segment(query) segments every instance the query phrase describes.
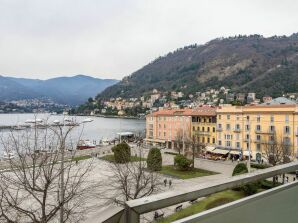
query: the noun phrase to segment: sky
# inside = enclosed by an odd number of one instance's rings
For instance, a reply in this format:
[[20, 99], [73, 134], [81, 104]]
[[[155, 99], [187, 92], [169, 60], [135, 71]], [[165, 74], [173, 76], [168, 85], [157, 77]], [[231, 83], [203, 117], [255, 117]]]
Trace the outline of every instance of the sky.
[[298, 31], [298, 0], [292, 0], [154, 0], [0, 0], [0, 75], [20, 77], [46, 79], [59, 76], [70, 76], [78, 74], [84, 74], [96, 77], [120, 79], [143, 67], [154, 59], [178, 48], [195, 43], [203, 44], [217, 37], [226, 37], [241, 34], [260, 34], [266, 37], [274, 35], [289, 35]]

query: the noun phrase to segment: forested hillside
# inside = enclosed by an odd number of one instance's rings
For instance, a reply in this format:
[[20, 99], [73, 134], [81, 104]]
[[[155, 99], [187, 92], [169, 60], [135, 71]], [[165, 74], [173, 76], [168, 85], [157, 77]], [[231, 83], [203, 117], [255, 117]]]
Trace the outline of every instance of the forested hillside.
[[155, 89], [162, 91], [170, 91], [172, 90], [181, 91], [187, 94], [204, 90], [210, 87], [218, 88], [223, 85], [230, 88], [236, 92], [256, 92], [259, 97], [266, 95], [278, 96], [286, 92], [298, 92], [298, 34], [294, 34], [288, 37], [284, 36], [277, 36], [266, 38], [259, 35], [241, 36], [215, 39], [203, 45], [193, 45], [178, 49], [177, 50], [155, 60], [137, 71], [126, 77], [120, 82], [108, 88], [98, 95], [98, 99], [106, 99], [120, 96], [124, 98], [133, 97], [139, 97]]

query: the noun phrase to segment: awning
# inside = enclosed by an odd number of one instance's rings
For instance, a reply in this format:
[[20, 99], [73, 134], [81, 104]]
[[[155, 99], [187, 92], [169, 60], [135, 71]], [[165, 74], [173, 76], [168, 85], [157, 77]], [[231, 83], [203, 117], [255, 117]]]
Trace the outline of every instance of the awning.
[[211, 152], [216, 148], [214, 146], [206, 146], [206, 152]]
[[225, 155], [230, 152], [228, 151], [230, 150], [217, 149], [216, 149], [212, 151], [212, 153]]
[[240, 150], [238, 151], [232, 150], [231, 149], [230, 154], [235, 155], [240, 155], [241, 151]]

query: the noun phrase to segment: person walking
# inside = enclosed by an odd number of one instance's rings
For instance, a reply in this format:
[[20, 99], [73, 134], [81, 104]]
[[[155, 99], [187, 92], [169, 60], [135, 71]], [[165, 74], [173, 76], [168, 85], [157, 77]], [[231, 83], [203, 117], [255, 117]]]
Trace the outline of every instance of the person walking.
[[164, 185], [166, 188], [167, 184], [167, 179], [164, 179]]
[[172, 180], [169, 180], [169, 188], [171, 188], [172, 184]]

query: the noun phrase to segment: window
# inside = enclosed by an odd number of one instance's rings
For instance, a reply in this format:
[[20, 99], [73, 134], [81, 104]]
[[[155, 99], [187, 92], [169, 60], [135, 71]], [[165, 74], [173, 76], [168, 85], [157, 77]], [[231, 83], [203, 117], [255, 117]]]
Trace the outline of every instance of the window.
[[218, 128], [221, 129], [222, 129], [222, 124], [218, 124]]
[[270, 126], [269, 130], [272, 134], [275, 130], [275, 127], [274, 126]]
[[259, 114], [257, 117], [257, 122], [259, 123], [261, 120], [261, 118]]
[[166, 128], [166, 124], [164, 124], [164, 128]]
[[235, 130], [240, 130], [240, 126], [241, 125], [237, 124], [236, 123]]
[[250, 130], [250, 126], [248, 125], [245, 126], [246, 131], [249, 131]]
[[210, 127], [208, 127], [207, 130], [207, 132], [210, 132]]
[[236, 134], [236, 140], [239, 140], [240, 138], [240, 134]]
[[249, 150], [249, 143], [246, 143], [246, 149]]
[[205, 138], [203, 136], [202, 138], [202, 142], [204, 143], [205, 142]]
[[270, 122], [274, 122], [274, 117], [275, 116], [271, 115], [270, 120]]
[[236, 148], [239, 149], [240, 149], [240, 142], [236, 142]]
[[212, 121], [210, 117], [209, 119], [209, 123], [213, 122]]
[[197, 130], [200, 131], [200, 127], [198, 125]]
[[159, 124], [158, 127], [161, 128], [161, 124]]
[[269, 139], [270, 142], [274, 142], [275, 138], [274, 140], [274, 136], [270, 136]]
[[238, 114], [236, 116], [236, 120], [239, 120], [240, 118]]
[[250, 136], [249, 134], [246, 134], [246, 140], [249, 140]]
[[226, 141], [226, 146], [229, 147], [231, 146], [231, 141]]
[[213, 127], [213, 132], [215, 132], [215, 127]]
[[218, 138], [221, 139], [221, 132], [218, 133]]
[[226, 130], [230, 130], [230, 124], [226, 124]]
[[246, 120], [249, 121], [250, 117], [248, 116], [246, 116]]
[[256, 140], [259, 141], [261, 140], [261, 136], [260, 135], [256, 135]]
[[257, 131], [261, 131], [261, 126], [259, 125], [257, 125], [256, 128]]
[[202, 131], [204, 132], [205, 131], [205, 127], [202, 127]]
[[285, 126], [284, 129], [284, 133], [286, 134], [290, 134], [290, 126]]
[[222, 146], [220, 145], [222, 145], [222, 141], [220, 139], [218, 142], [218, 145]]
[[218, 119], [221, 120], [221, 115], [218, 115]]
[[256, 144], [256, 149], [257, 151], [261, 151], [261, 145], [260, 144]]
[[215, 144], [215, 138], [212, 138], [212, 143]]
[[166, 132], [164, 132], [164, 138], [166, 136]]
[[285, 118], [285, 122], [288, 123], [289, 123], [289, 115], [286, 115]]
[[195, 131], [195, 126], [193, 126], [193, 131]]
[[210, 143], [210, 138], [208, 136], [207, 141], [207, 143]]
[[227, 119], [230, 120], [230, 115], [227, 115]]

